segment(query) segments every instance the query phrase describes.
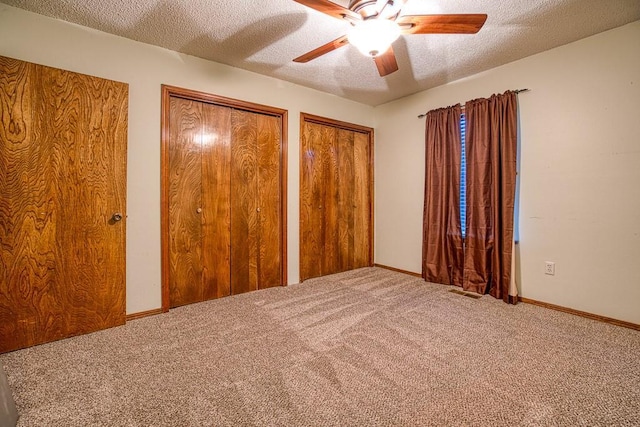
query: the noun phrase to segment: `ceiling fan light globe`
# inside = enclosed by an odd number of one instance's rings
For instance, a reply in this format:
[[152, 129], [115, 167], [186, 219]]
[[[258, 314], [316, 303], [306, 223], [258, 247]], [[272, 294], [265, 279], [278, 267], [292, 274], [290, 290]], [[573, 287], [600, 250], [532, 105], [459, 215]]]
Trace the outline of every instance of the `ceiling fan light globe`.
[[383, 53], [388, 50], [391, 45], [400, 35], [400, 28], [395, 22], [385, 19], [370, 19], [355, 23], [348, 35], [348, 39], [349, 43], [357, 48], [364, 55], [374, 57]]

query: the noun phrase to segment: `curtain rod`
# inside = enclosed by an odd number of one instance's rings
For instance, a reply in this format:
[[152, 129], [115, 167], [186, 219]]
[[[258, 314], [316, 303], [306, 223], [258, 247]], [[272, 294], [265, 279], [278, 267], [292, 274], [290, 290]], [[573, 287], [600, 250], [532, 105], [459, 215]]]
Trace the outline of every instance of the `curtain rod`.
[[[511, 91], [517, 94], [519, 94], [519, 93], [528, 91], [531, 89], [526, 88], [524, 89], [518, 89]], [[424, 113], [419, 115], [416, 117], [421, 118], [426, 117], [427, 113]], [[464, 108], [463, 106], [462, 108]]]

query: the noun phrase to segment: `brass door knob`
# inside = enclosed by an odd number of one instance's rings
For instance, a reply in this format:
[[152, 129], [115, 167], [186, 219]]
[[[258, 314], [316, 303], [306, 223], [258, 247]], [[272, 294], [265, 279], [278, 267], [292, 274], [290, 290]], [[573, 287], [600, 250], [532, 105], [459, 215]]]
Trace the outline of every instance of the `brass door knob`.
[[121, 221], [123, 218], [122, 214], [117, 212], [112, 215], [112, 220], [115, 222]]

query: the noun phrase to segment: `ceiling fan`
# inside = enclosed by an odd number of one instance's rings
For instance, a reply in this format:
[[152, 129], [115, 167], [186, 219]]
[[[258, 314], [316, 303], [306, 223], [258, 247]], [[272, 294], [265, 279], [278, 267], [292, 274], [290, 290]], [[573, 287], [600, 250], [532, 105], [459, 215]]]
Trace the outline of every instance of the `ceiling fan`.
[[391, 44], [402, 34], [476, 34], [484, 24], [487, 18], [486, 14], [401, 15], [400, 13], [407, 0], [350, 0], [348, 9], [339, 5], [327, 0], [293, 0], [296, 2], [335, 18], [348, 21], [352, 26], [349, 33], [294, 59], [294, 62], [304, 63], [308, 62], [347, 44], [351, 44], [355, 46], [365, 55], [373, 58], [380, 76], [385, 76], [398, 70], [398, 65]]

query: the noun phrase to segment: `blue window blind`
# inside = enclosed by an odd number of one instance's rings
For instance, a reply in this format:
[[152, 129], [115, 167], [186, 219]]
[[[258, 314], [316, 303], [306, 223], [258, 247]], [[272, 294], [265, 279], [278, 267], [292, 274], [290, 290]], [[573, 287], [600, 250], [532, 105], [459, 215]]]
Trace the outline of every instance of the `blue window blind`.
[[460, 180], [460, 209], [461, 229], [463, 240], [466, 236], [466, 121], [464, 112], [462, 112], [460, 119], [461, 147], [461, 157]]

